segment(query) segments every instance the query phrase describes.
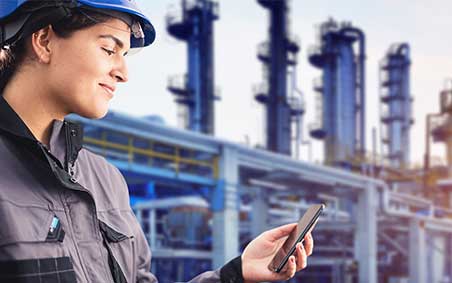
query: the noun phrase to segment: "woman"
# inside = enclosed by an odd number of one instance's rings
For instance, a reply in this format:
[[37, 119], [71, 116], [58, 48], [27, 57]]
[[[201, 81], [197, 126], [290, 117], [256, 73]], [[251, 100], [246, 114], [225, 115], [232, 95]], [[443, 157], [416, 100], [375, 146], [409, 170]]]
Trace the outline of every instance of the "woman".
[[[151, 255], [142, 231], [129, 205], [127, 184], [119, 171], [102, 157], [82, 147], [82, 128], [63, 119], [71, 113], [94, 119], [102, 118], [106, 114], [117, 84], [129, 80], [124, 56], [132, 49], [151, 45], [155, 36], [153, 26], [131, 0], [103, 0], [1, 1], [0, 6], [1, 46], [0, 67], [0, 169], [0, 282], [157, 282], [150, 272]], [[305, 267], [307, 255], [312, 254], [313, 240], [309, 234], [304, 245], [299, 245], [283, 273], [277, 274], [266, 267], [279, 246], [296, 224], [289, 224], [264, 233], [252, 241], [241, 255], [218, 270], [204, 273], [193, 279], [192, 282], [230, 282], [283, 280], [293, 277], [295, 272]]]

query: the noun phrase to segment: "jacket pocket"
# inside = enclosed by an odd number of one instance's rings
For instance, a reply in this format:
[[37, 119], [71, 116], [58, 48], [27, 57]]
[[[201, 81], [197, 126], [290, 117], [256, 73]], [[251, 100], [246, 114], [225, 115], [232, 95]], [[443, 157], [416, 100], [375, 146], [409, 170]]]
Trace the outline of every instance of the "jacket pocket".
[[127, 212], [117, 211], [109, 211], [100, 213], [102, 219], [99, 219], [99, 224], [109, 256], [109, 266], [115, 283], [131, 282], [135, 282], [137, 269], [136, 264], [136, 254], [135, 239], [132, 231], [129, 226], [129, 223], [127, 219]]
[[46, 208], [34, 206], [19, 205], [9, 201], [4, 200], [0, 200], [0, 221], [2, 228], [0, 231], [0, 247], [7, 245], [18, 243], [32, 243], [45, 242], [51, 224], [54, 216], [53, 212]]
[[63, 243], [64, 237], [64, 226], [54, 212], [46, 208], [37, 206], [17, 204], [10, 201], [0, 200], [0, 261], [19, 260], [25, 259], [44, 258], [63, 257], [68, 255]]
[[0, 224], [2, 228], [0, 230], [0, 282], [76, 282], [76, 278], [72, 263], [63, 245], [64, 231], [60, 220], [55, 213], [44, 207], [33, 205], [18, 204], [10, 201], [0, 199]]
[[76, 275], [71, 261], [69, 257], [59, 257], [57, 258], [43, 258], [23, 260], [0, 261], [0, 282], [28, 283], [37, 282], [49, 282], [72, 283], [76, 283]]

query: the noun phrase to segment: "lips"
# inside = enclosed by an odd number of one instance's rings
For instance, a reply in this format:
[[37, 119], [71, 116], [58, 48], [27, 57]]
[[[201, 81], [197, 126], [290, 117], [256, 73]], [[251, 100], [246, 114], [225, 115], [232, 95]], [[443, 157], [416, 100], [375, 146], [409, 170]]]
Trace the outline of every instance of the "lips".
[[115, 88], [116, 87], [106, 84], [104, 84], [100, 83], [99, 85], [106, 90], [106, 92], [110, 95], [108, 96], [112, 97], [114, 96]]

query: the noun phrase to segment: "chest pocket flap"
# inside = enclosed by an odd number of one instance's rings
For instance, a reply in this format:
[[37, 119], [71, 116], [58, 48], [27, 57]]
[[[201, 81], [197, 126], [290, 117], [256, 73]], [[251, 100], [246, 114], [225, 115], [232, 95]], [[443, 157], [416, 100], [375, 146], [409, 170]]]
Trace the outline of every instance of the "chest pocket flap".
[[136, 282], [136, 251], [135, 240], [133, 232], [129, 225], [130, 221], [134, 221], [132, 212], [115, 210], [104, 212], [98, 212], [99, 222], [100, 228], [104, 239], [104, 243], [109, 253], [109, 265], [115, 283], [132, 282]]
[[46, 208], [34, 206], [24, 206], [13, 203], [9, 201], [0, 200], [0, 220], [2, 224], [2, 229], [0, 229], [0, 247], [10, 244], [26, 242], [44, 242], [46, 239], [55, 214], [53, 212]]

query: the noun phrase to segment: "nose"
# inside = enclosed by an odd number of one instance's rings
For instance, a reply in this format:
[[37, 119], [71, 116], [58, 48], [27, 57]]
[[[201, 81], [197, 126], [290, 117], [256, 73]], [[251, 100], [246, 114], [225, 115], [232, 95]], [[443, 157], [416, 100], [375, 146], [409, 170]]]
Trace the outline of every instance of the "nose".
[[125, 58], [122, 56], [118, 56], [118, 60], [116, 60], [115, 66], [112, 70], [111, 75], [117, 82], [127, 82], [128, 80], [128, 69]]

